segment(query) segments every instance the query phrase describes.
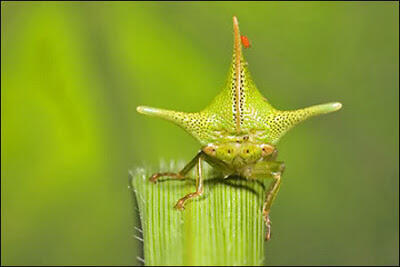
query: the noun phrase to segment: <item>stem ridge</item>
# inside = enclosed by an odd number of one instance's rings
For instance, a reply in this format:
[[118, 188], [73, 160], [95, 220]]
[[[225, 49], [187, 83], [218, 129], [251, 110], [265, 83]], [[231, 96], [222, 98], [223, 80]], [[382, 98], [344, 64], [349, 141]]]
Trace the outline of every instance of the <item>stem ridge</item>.
[[[225, 179], [214, 173], [210, 167], [204, 164], [204, 193], [201, 197], [188, 202], [184, 211], [179, 211], [173, 208], [177, 200], [194, 189], [193, 181], [194, 173], [190, 173], [189, 178], [182, 180], [164, 179], [154, 184], [147, 181], [151, 174], [160, 169], [140, 168], [132, 172], [131, 184], [137, 200], [143, 233], [144, 259], [146, 265], [212, 265], [216, 266], [225, 265], [261, 265], [264, 259], [264, 236], [265, 232], [261, 209], [263, 201], [265, 185], [236, 177]], [[176, 171], [183, 167], [171, 162], [167, 171]], [[167, 164], [163, 163], [159, 168], [166, 169]]]

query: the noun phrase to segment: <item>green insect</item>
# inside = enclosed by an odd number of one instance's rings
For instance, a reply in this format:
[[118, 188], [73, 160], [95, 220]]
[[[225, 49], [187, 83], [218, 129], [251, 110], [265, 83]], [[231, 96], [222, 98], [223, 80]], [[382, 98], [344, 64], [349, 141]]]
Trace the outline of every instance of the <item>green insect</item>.
[[242, 52], [241, 37], [237, 18], [233, 16], [234, 41], [233, 58], [226, 86], [205, 109], [199, 112], [191, 113], [173, 111], [143, 106], [136, 107], [139, 113], [162, 118], [171, 121], [184, 129], [201, 143], [201, 150], [179, 173], [156, 173], [150, 177], [150, 181], [155, 183], [162, 175], [182, 180], [192, 168], [196, 166], [198, 174], [196, 178], [196, 191], [185, 196], [177, 201], [175, 207], [180, 210], [184, 209], [184, 205], [187, 200], [202, 195], [203, 191], [202, 162], [206, 162], [223, 173], [225, 178], [235, 174], [248, 179], [273, 178], [271, 185], [267, 191], [262, 211], [266, 227], [266, 240], [270, 239], [271, 229], [269, 215], [270, 209], [280, 187], [281, 177], [284, 167], [284, 163], [276, 160], [277, 154], [276, 145], [281, 137], [290, 129], [297, 124], [312, 116], [336, 111], [341, 108], [341, 104], [337, 102], [318, 105], [291, 111], [283, 111], [275, 109], [259, 92], [251, 78], [247, 63], [244, 59]]

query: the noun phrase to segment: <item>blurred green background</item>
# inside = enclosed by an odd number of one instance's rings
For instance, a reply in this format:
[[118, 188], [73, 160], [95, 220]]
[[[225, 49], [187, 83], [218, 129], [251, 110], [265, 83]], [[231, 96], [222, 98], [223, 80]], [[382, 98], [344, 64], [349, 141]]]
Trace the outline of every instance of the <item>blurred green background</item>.
[[399, 99], [399, 2], [334, 2], [194, 3], [161, 2], [157, 3], [131, 2], [107, 3], [51, 2], [1, 2], [1, 264], [28, 265], [54, 265], [80, 264], [135, 265], [139, 244], [133, 237], [136, 218], [128, 185], [128, 170], [146, 163], [157, 165], [161, 158], [190, 160], [199, 148], [197, 142], [176, 126], [164, 121], [140, 116], [134, 109], [140, 104], [186, 111], [197, 111], [206, 106], [225, 84], [232, 51], [232, 15], [238, 16], [242, 33], [252, 41], [252, 47], [244, 52], [254, 79], [260, 90], [279, 109], [292, 109], [325, 102], [340, 101], [344, 105], [341, 111], [309, 120], [288, 133], [279, 143], [280, 157], [287, 165], [281, 190], [272, 210], [274, 239], [267, 244], [267, 265], [399, 264], [399, 182]]

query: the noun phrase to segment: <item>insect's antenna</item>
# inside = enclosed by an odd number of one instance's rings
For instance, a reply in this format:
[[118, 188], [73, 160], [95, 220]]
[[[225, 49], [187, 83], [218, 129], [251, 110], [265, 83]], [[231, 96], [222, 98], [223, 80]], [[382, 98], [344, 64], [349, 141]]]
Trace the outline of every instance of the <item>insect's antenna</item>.
[[276, 143], [284, 134], [294, 126], [309, 118], [313, 116], [330, 113], [339, 110], [342, 106], [342, 104], [338, 102], [316, 105], [301, 109], [290, 111], [279, 111], [274, 115], [269, 124], [270, 126], [272, 143]]

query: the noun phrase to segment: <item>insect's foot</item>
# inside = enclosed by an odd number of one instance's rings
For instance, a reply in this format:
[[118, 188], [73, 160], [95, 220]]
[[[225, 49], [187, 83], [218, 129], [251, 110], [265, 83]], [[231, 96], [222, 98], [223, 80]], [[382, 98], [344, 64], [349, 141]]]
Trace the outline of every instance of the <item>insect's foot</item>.
[[165, 176], [168, 176], [173, 178], [180, 179], [184, 178], [184, 176], [179, 173], [175, 173], [168, 172], [164, 173], [156, 173], [152, 175], [149, 179], [150, 182], [155, 183], [157, 182], [158, 178]]
[[263, 213], [264, 217], [264, 219], [266, 227], [266, 232], [265, 241], [267, 241], [271, 239], [271, 224], [272, 224], [268, 213]]
[[157, 179], [160, 177], [159, 174], [160, 173], [156, 173], [152, 175], [149, 179], [149, 181], [155, 184], [157, 183]]
[[185, 199], [180, 199], [176, 204], [174, 207], [176, 209], [182, 211], [184, 210], [184, 205]]

